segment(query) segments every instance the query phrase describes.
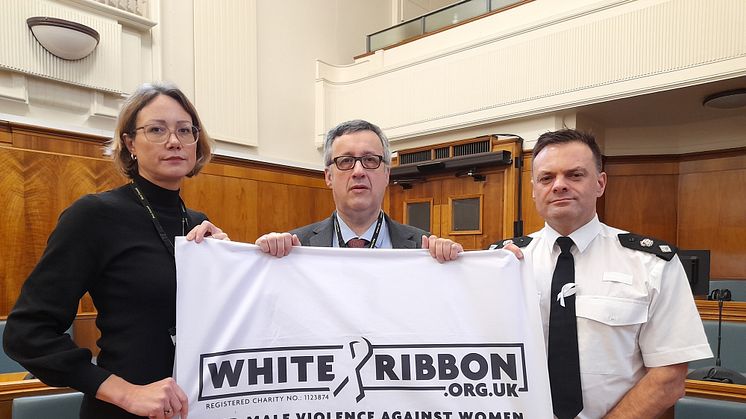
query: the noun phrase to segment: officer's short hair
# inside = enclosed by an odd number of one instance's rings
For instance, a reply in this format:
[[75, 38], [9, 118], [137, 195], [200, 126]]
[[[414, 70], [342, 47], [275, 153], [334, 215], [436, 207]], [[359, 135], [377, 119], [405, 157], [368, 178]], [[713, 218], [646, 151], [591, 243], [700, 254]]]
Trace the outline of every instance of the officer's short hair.
[[571, 129], [562, 129], [557, 131], [547, 132], [541, 135], [538, 139], [536, 144], [533, 149], [533, 157], [536, 158], [545, 147], [555, 144], [563, 144], [573, 142], [577, 142], [587, 145], [592, 152], [598, 172], [602, 172], [602, 154], [594, 136], [588, 132]]

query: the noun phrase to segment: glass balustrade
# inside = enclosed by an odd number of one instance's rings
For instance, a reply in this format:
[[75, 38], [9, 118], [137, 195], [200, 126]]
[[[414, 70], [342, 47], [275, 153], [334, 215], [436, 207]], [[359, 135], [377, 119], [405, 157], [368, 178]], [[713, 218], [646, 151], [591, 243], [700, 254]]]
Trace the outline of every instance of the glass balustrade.
[[527, 0], [463, 0], [450, 5], [367, 36], [367, 53], [389, 47], [460, 23], [467, 20], [492, 13], [501, 9], [521, 3], [527, 2]]

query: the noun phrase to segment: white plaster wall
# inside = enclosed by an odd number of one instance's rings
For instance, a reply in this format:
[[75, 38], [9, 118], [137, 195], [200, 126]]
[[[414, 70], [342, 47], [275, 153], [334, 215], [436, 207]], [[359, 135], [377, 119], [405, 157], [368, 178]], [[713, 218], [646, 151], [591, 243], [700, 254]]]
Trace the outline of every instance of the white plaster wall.
[[259, 144], [257, 151], [261, 156], [292, 161], [306, 162], [321, 167], [320, 153], [314, 144], [315, 76], [316, 59], [342, 64], [352, 63], [353, 57], [365, 52], [365, 36], [389, 24], [391, 13], [391, 3], [386, 0], [317, 0], [312, 2], [302, 1], [295, 2], [259, 1], [257, 9], [258, 25]]
[[682, 154], [724, 149], [746, 147], [746, 116], [735, 116], [726, 118], [680, 124], [637, 127], [609, 128], [605, 130], [606, 142], [604, 154], [611, 156], [618, 155], [647, 155], [670, 154]]
[[[199, 106], [195, 78], [195, 0], [151, 0], [150, 18], [155, 25], [151, 29], [137, 22], [122, 22], [118, 16], [109, 17], [88, 6], [85, 0], [70, 2], [63, 0], [3, 0], [9, 7], [33, 5], [64, 14], [85, 16], [89, 24], [120, 25], [115, 34], [119, 37], [116, 71], [102, 71], [103, 66], [114, 62], [107, 56], [113, 48], [110, 44], [83, 63], [62, 63], [50, 70], [72, 75], [70, 80], [56, 80], [54, 72], [48, 76], [33, 73], [35, 67], [25, 73], [2, 64], [15, 65], [15, 55], [0, 63], [0, 120], [8, 120], [71, 131], [109, 136], [113, 131], [115, 119], [125, 95], [144, 82], [158, 80], [174, 81]], [[220, 142], [216, 151], [221, 154], [284, 163], [306, 167], [320, 168], [320, 154], [314, 143], [314, 83], [316, 58], [336, 63], [351, 63], [354, 56], [365, 52], [365, 36], [391, 24], [392, 0], [331, 0], [276, 2], [269, 0], [256, 0], [256, 77], [258, 82], [256, 112], [258, 138], [254, 147]], [[8, 49], [37, 48], [23, 22], [1, 28], [5, 43], [20, 38], [25, 44], [15, 43]], [[247, 72], [245, 68], [214, 62], [214, 66], [228, 78], [238, 79]], [[231, 118], [242, 122], [252, 120], [229, 106], [219, 110]], [[82, 65], [95, 69], [99, 78], [89, 83], [85, 72], [69, 70]], [[208, 29], [230, 39], [232, 25], [214, 25]], [[210, 131], [220, 132], [220, 128], [207, 126]], [[101, 86], [86, 86], [94, 82]]]
[[[691, 0], [645, 0], [629, 1], [599, 0], [535, 1], [527, 5], [352, 62], [354, 56], [365, 52], [365, 35], [389, 25], [402, 3], [398, 0], [326, 0], [283, 2], [256, 0], [257, 146], [220, 143], [216, 151], [222, 154], [320, 169], [319, 137], [329, 126], [352, 117], [368, 119], [387, 128], [396, 150], [490, 134], [509, 133], [523, 137], [529, 150], [540, 133], [566, 126], [592, 129], [605, 140], [604, 150], [607, 155], [678, 153], [746, 146], [744, 117], [734, 116], [692, 123], [607, 126], [576, 112], [574, 106], [730, 77], [746, 68], [741, 46], [746, 38], [731, 36], [714, 51], [696, 45], [675, 54], [649, 56], [662, 63], [730, 50], [737, 53], [715, 61], [610, 84], [598, 83], [580, 91], [555, 91], [565, 104], [554, 103], [549, 95], [536, 95], [556, 86], [535, 68], [515, 61], [521, 54], [461, 73], [446, 74], [449, 85], [433, 82], [418, 91], [428, 94], [406, 98], [412, 105], [398, 112], [397, 89], [413, 87], [388, 77], [398, 72], [411, 71], [405, 80], [415, 83], [447, 70], [438, 60], [454, 58], [465, 62], [481, 60], [479, 47], [497, 43], [504, 48], [545, 38], [550, 32], [565, 33], [580, 24], [593, 29], [617, 14], [678, 4], [697, 4]], [[89, 22], [119, 22], [120, 71], [108, 73], [101, 88], [74, 83], [87, 75], [74, 73], [71, 83], [11, 68], [0, 69], [0, 119], [99, 135], [110, 135], [123, 98], [117, 91], [129, 92], [144, 81], [163, 79], [175, 82], [194, 100], [195, 90], [194, 0], [153, 0], [149, 19], [158, 24], [151, 28], [139, 22], [123, 21], [121, 17], [102, 17], [84, 6], [86, 1], [41, 0], [3, 0], [11, 4], [39, 4], [49, 11], [59, 7], [62, 13], [91, 15]], [[507, 86], [524, 95], [533, 94], [533, 101], [491, 107], [478, 101], [485, 97], [483, 88], [471, 89], [469, 81], [484, 74], [512, 74], [503, 67], [519, 66], [532, 83], [523, 87], [513, 79], [497, 80], [487, 88]], [[707, 20], [722, 6], [735, 11], [730, 21], [745, 20], [741, 0], [723, 0], [708, 8]], [[424, 115], [432, 108], [457, 109], [445, 119], [427, 117], [415, 124], [401, 120], [403, 114]], [[599, 76], [580, 64], [574, 66], [578, 81]], [[17, 24], [5, 39], [27, 39], [26, 28]], [[355, 106], [322, 100], [336, 95], [350, 101]], [[243, 74], [244, 69], [225, 67], [224, 71], [234, 77]], [[465, 88], [474, 94], [447, 96], [455, 88]], [[551, 70], [555, 73], [570, 64], [559, 60]], [[328, 84], [319, 99], [319, 81]], [[11, 46], [17, 50], [28, 47], [18, 41]], [[475, 111], [458, 113], [459, 105]], [[667, 30], [695, 30], [691, 26], [684, 29], [671, 26]], [[561, 51], [561, 58], [579, 51]], [[231, 34], [229, 27], [218, 27], [214, 28]], [[11, 27], [7, 25], [0, 29], [4, 35]], [[319, 106], [326, 107], [319, 120]], [[220, 112], [236, 112], [228, 106]], [[369, 91], [371, 85], [381, 91]]]
[[[256, 0], [257, 139], [255, 147], [219, 141], [216, 151], [220, 154], [313, 168], [322, 168], [320, 153], [314, 143], [315, 69], [317, 58], [343, 64], [352, 63], [353, 57], [365, 52], [366, 35], [389, 25], [392, 6], [390, 0], [330, 0], [278, 2], [267, 0]], [[194, 66], [194, 33], [193, 0], [162, 0], [161, 14], [162, 56], [163, 78], [178, 83], [193, 99], [195, 79]], [[229, 77], [239, 78], [247, 69], [224, 66], [219, 69]], [[220, 30], [230, 34], [231, 27], [217, 26], [209, 30]], [[236, 112], [230, 106], [220, 112]], [[207, 125], [212, 133], [218, 128]], [[251, 118], [246, 117], [244, 123], [249, 123]], [[241, 120], [243, 115], [233, 115]]]
[[[69, 1], [47, 0], [2, 0], [3, 11], [0, 15], [0, 119], [15, 122], [69, 131], [107, 136], [111, 135], [119, 109], [126, 93], [144, 81], [154, 79], [159, 58], [153, 55], [153, 45], [151, 29], [156, 23], [145, 18], [109, 10], [97, 3], [83, 0]], [[49, 16], [80, 22], [97, 30], [101, 38], [97, 48], [89, 56], [77, 61], [66, 61], [51, 55], [38, 44], [26, 25], [26, 18], [34, 16]]]
[[[743, 36], [743, 23], [746, 18], [746, 2], [735, 0], [702, 3], [695, 0], [656, 0], [618, 1], [569, 0], [565, 1], [537, 0], [531, 3], [394, 48], [361, 58], [352, 66], [338, 66], [320, 62], [317, 73], [317, 144], [329, 127], [356, 114], [363, 114], [386, 130], [396, 148], [424, 145], [482, 134], [501, 132], [521, 121], [517, 134], [526, 139], [529, 149], [537, 134], [556, 127], [551, 121], [573, 113], [579, 107], [746, 75], [746, 40]], [[632, 138], [623, 141], [620, 128], [607, 129], [601, 122], [592, 126], [606, 138], [607, 152], [645, 155], [644, 147], [672, 152], [697, 148], [690, 142], [699, 141], [700, 147], [713, 147], [713, 141], [703, 142], [700, 127], [686, 127], [674, 131], [665, 126], [658, 131], [676, 132], [677, 143], [649, 147], [660, 138], [651, 125], [624, 131]], [[745, 139], [731, 133], [717, 142], [721, 146], [739, 146]]]
[[175, 83], [192, 101], [195, 97], [194, 60], [194, 29], [193, 0], [161, 0], [159, 30], [161, 61], [161, 79]]

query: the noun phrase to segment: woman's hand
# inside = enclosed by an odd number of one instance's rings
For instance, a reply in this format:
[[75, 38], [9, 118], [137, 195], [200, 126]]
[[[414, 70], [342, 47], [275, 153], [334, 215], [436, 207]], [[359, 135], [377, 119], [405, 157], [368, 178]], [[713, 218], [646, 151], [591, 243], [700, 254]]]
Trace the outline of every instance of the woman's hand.
[[185, 236], [188, 241], [194, 241], [199, 244], [205, 237], [209, 237], [214, 238], [220, 240], [226, 240], [230, 241], [229, 236], [219, 228], [210, 222], [206, 220], [200, 224], [196, 226]]
[[171, 377], [146, 385], [138, 385], [132, 384], [115, 375], [111, 375], [101, 384], [95, 396], [101, 400], [114, 404], [130, 413], [140, 416], [159, 419], [170, 418], [180, 415], [182, 419], [187, 419], [188, 409], [188, 400], [186, 395]]

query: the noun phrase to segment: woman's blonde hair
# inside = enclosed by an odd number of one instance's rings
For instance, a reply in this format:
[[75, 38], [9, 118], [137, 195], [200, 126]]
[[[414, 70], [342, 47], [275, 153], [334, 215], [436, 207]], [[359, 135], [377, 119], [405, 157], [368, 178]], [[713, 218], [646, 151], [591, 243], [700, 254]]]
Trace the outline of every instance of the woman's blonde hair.
[[187, 176], [191, 177], [197, 174], [205, 164], [209, 162], [212, 156], [212, 145], [213, 141], [202, 124], [195, 107], [176, 85], [165, 83], [147, 83], [140, 86], [125, 102], [119, 114], [115, 130], [114, 136], [107, 146], [112, 155], [115, 166], [128, 178], [132, 178], [137, 172], [137, 162], [130, 153], [126, 145], [124, 135], [126, 134], [134, 137], [137, 117], [140, 111], [157, 97], [163, 95], [170, 97], [177, 101], [192, 118], [192, 124], [199, 129], [196, 154], [197, 159], [194, 168]]

